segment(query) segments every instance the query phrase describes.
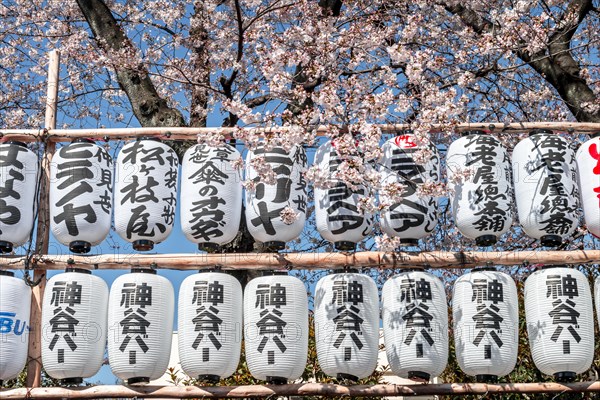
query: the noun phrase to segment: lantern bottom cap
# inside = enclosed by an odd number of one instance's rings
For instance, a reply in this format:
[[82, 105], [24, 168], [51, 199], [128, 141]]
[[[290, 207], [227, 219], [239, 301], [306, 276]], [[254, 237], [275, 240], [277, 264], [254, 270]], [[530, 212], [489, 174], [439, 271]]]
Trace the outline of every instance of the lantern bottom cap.
[[91, 248], [91, 243], [90, 243], [86, 241], [74, 241], [69, 244], [69, 250], [74, 253], [79, 254], [84, 254], [90, 252]]
[[339, 380], [349, 380], [355, 382], [359, 380], [360, 379], [356, 376], [349, 374], [343, 373], [339, 373], [336, 375], [336, 379]]
[[540, 238], [541, 245], [547, 247], [555, 247], [561, 245], [563, 241], [561, 236], [557, 235], [545, 235]]
[[154, 246], [154, 242], [150, 240], [135, 240], [132, 245], [134, 250], [139, 251], [148, 251], [152, 250]]
[[135, 377], [128, 379], [127, 382], [128, 385], [145, 384], [150, 382], [150, 378], [148, 377]]
[[219, 244], [215, 243], [199, 243], [198, 246], [198, 250], [207, 252], [208, 253], [212, 253], [217, 251], [220, 250], [221, 246]]
[[565, 371], [563, 372], [559, 372], [554, 374], [554, 377], [557, 381], [562, 382], [571, 382], [575, 380], [577, 374], [575, 372]]
[[281, 241], [267, 241], [269, 242], [264, 242], [263, 245], [266, 249], [273, 251], [277, 251], [284, 250], [286, 245], [286, 243]]
[[285, 384], [289, 383], [288, 382], [287, 378], [274, 376], [267, 376], [266, 378], [266, 382], [269, 384], [281, 385]]
[[336, 250], [345, 251], [351, 251], [355, 250], [356, 246], [356, 243], [348, 241], [338, 241], [333, 243]]
[[216, 384], [217, 383], [220, 381], [220, 376], [216, 375], [208, 374], [201, 374], [203, 375], [198, 375], [198, 381], [199, 381]]
[[66, 385], [81, 385], [79, 384], [83, 383], [83, 378], [79, 377], [71, 377], [73, 378], [69, 378], [61, 379], [61, 384]]
[[477, 382], [486, 383], [494, 383], [498, 381], [498, 376], [496, 375], [481, 374], [475, 376]]
[[431, 377], [432, 376], [428, 373], [420, 371], [409, 371], [408, 374], [408, 379], [414, 380], [415, 378], [424, 380], [429, 381]]
[[400, 239], [400, 246], [417, 246], [419, 245], [419, 241], [418, 239], [408, 238], [404, 238]]
[[13, 249], [13, 244], [9, 242], [5, 241], [0, 241], [0, 253], [11, 253]]
[[480, 236], [475, 239], [476, 245], [481, 246], [490, 246], [496, 243], [498, 238], [494, 235], [483, 235], [481, 236]]

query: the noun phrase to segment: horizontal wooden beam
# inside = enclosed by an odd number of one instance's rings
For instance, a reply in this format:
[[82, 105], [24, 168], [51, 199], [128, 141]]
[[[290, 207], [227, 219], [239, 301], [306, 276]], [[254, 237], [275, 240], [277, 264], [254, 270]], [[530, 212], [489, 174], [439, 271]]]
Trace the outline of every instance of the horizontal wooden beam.
[[518, 393], [524, 394], [549, 393], [600, 392], [600, 381], [589, 381], [563, 384], [550, 382], [546, 383], [512, 383], [494, 384], [472, 383], [395, 385], [390, 384], [369, 386], [365, 385], [345, 386], [341, 385], [313, 383], [281, 385], [216, 386], [203, 387], [197, 386], [129, 386], [111, 385], [70, 388], [62, 388], [58, 387], [5, 389], [0, 389], [0, 400], [35, 399], [45, 400], [66, 398], [75, 399], [122, 398], [233, 398], [287, 396], [317, 396], [332, 397], [336, 396], [375, 397], [443, 395], [478, 395]]
[[0, 269], [21, 269], [26, 267], [53, 270], [63, 270], [69, 267], [96, 269], [114, 269], [149, 268], [184, 270], [193, 270], [219, 267], [225, 270], [241, 269], [256, 270], [273, 270], [296, 269], [306, 270], [354, 268], [391, 268], [414, 267], [437, 268], [470, 268], [480, 266], [502, 265], [509, 266], [527, 264], [558, 265], [567, 264], [600, 263], [600, 250], [550, 251], [531, 251], [512, 252], [483, 252], [477, 251], [455, 252], [438, 251], [426, 252], [398, 252], [394, 253], [376, 252], [334, 253], [241, 253], [217, 254], [110, 254], [79, 256], [69, 255], [52, 255], [34, 256], [29, 264], [26, 257], [18, 256], [0, 256]]
[[[215, 133], [221, 133], [227, 136], [239, 130], [272, 133], [285, 131], [290, 128], [284, 127], [260, 128], [234, 128], [212, 127], [208, 128], [172, 127], [157, 127], [155, 128], [121, 128], [99, 129], [56, 129], [48, 130], [26, 129], [0, 129], [0, 136], [4, 140], [14, 140], [26, 142], [38, 141], [61, 142], [68, 142], [76, 138], [93, 138], [97, 140], [123, 140], [146, 136], [159, 137], [164, 139], [181, 140], [195, 140], [198, 134]], [[583, 133], [600, 132], [600, 123], [558, 122], [531, 122], [506, 124], [497, 122], [487, 122], [483, 123], [447, 124], [434, 124], [429, 127], [432, 132], [448, 131], [459, 132], [470, 130], [486, 130], [494, 132], [503, 132], [514, 133], [525, 132], [538, 128], [551, 129], [560, 132], [574, 132]], [[384, 124], [379, 126], [383, 133], [397, 133], [411, 127], [405, 124]], [[328, 131], [327, 126], [318, 126], [317, 135], [325, 135]]]

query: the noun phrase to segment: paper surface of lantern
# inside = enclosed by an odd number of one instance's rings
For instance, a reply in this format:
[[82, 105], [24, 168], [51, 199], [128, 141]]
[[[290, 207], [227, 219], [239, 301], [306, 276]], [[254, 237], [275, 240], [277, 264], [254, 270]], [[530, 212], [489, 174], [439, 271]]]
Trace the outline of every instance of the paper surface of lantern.
[[33, 227], [35, 212], [34, 208], [39, 176], [38, 165], [38, 159], [35, 153], [27, 148], [24, 143], [16, 142], [0, 143], [0, 189], [3, 194], [0, 200], [0, 253], [11, 253], [14, 247], [19, 246], [28, 241]]
[[499, 377], [507, 375], [514, 369], [517, 360], [518, 344], [518, 299], [516, 286], [513, 279], [507, 274], [491, 270], [477, 270], [459, 277], [454, 284], [452, 301], [454, 328], [455, 349], [458, 362], [462, 370], [468, 375], [477, 377], [477, 381], [494, 381]]
[[188, 277], [182, 283], [179, 294], [178, 309], [178, 341], [179, 357], [183, 371], [191, 377], [214, 382], [232, 375], [237, 368], [241, 352], [242, 330], [242, 287], [236, 278], [225, 273], [207, 272], [202, 272]]
[[47, 374], [56, 379], [63, 379], [70, 383], [81, 383], [82, 378], [89, 378], [98, 372], [103, 362], [107, 338], [108, 286], [101, 277], [93, 276], [90, 271], [74, 269], [61, 274], [55, 275], [48, 281], [44, 294], [42, 310], [42, 363]]
[[249, 282], [244, 291], [244, 336], [246, 360], [251, 374], [254, 378], [277, 384], [285, 383], [289, 380], [296, 380], [303, 374], [306, 365], [308, 348], [308, 303], [306, 289], [302, 281], [292, 276], [282, 275], [257, 277]]
[[151, 250], [155, 244], [162, 242], [168, 237], [173, 227], [175, 214], [178, 182], [178, 155], [168, 146], [155, 140], [143, 139], [124, 145], [117, 158], [115, 181], [115, 194], [114, 198], [115, 208], [115, 230], [125, 240], [133, 243], [133, 249], [141, 251]]
[[315, 335], [318, 360], [323, 372], [338, 379], [345, 379], [358, 380], [368, 376], [376, 369], [379, 344], [379, 303], [377, 287], [373, 279], [368, 276], [356, 273], [336, 273], [324, 277], [317, 283], [315, 295]]
[[240, 153], [232, 146], [224, 144], [218, 147], [214, 147], [204, 144], [198, 144], [188, 149], [184, 155], [182, 166], [182, 170], [180, 218], [182, 229], [188, 240], [197, 244], [200, 250], [212, 251], [232, 241], [237, 234], [240, 227], [242, 204], [242, 186], [239, 171], [234, 167], [234, 163], [240, 158]]
[[367, 195], [367, 190], [363, 185], [359, 185], [356, 189], [352, 190], [341, 180], [335, 179], [334, 175], [342, 161], [338, 155], [332, 143], [328, 141], [319, 147], [316, 152], [314, 162], [322, 172], [328, 172], [334, 186], [328, 188], [315, 187], [314, 191], [315, 203], [315, 217], [317, 230], [324, 239], [334, 244], [335, 248], [339, 250], [354, 250], [357, 243], [361, 241], [371, 232], [373, 220], [372, 215], [359, 209], [359, 201]]
[[600, 237], [600, 136], [595, 136], [581, 145], [576, 154], [577, 169], [579, 189], [581, 194], [581, 199], [585, 222], [588, 231], [597, 237]]
[[164, 277], [156, 275], [154, 270], [131, 270], [135, 272], [123, 275], [116, 279], [111, 287], [109, 302], [108, 325], [110, 330], [108, 338], [108, 353], [111, 369], [114, 375], [123, 380], [127, 380], [128, 384], [149, 382], [162, 376], [167, 369], [170, 355], [173, 330], [174, 306], [174, 290], [169, 280]]
[[[307, 165], [307, 158], [304, 149], [300, 146], [294, 146], [289, 152], [278, 146], [266, 151], [262, 145], [253, 151], [248, 152], [246, 160], [246, 180], [254, 180], [256, 184], [254, 190], [246, 190], [246, 207], [245, 212], [246, 224], [250, 233], [256, 240], [264, 243], [266, 247], [279, 250], [285, 248], [285, 243], [297, 239], [302, 232], [306, 218], [306, 208], [307, 202], [306, 181], [302, 175]], [[272, 185], [262, 181], [252, 163], [259, 157], [264, 157], [264, 162], [269, 165], [275, 174], [275, 181]], [[294, 221], [285, 221], [280, 214], [288, 207], [295, 212], [297, 217]]]
[[[406, 186], [402, 201], [398, 203], [391, 204], [389, 208], [383, 211], [381, 215], [381, 228], [387, 235], [401, 238], [401, 244], [418, 244], [418, 240], [427, 236], [431, 233], [437, 224], [438, 200], [432, 196], [418, 196], [417, 191], [418, 185], [429, 181], [437, 183], [440, 179], [440, 159], [436, 147], [430, 141], [422, 145], [417, 144], [413, 134], [403, 134], [387, 141], [383, 146], [383, 159], [380, 171], [382, 175], [382, 186], [394, 183], [400, 183]], [[425, 149], [429, 155], [426, 163], [418, 162], [415, 158], [415, 153]], [[382, 191], [379, 196], [381, 203], [391, 203], [391, 199]]]
[[558, 380], [573, 380], [575, 376], [588, 370], [593, 360], [594, 352], [594, 335], [592, 297], [588, 281], [583, 273], [575, 269], [563, 267], [555, 267], [536, 271], [526, 279], [524, 291], [525, 299], [525, 309], [529, 342], [533, 360], [537, 368], [546, 375], [554, 375]]
[[31, 300], [31, 288], [21, 279], [15, 278], [12, 272], [4, 271], [0, 271], [0, 384], [5, 381], [16, 378], [26, 365], [28, 350], [28, 341], [29, 323]]
[[[494, 244], [500, 236], [509, 230], [513, 221], [512, 208], [512, 195], [511, 168], [510, 159], [507, 151], [498, 139], [481, 131], [473, 131], [455, 141], [449, 146], [447, 154], [447, 166], [448, 180], [451, 191], [451, 202], [454, 221], [461, 234], [476, 241], [478, 246], [488, 246]], [[467, 177], [460, 175], [468, 171]]]
[[513, 152], [513, 175], [515, 186], [515, 194], [519, 220], [523, 230], [529, 237], [540, 239], [542, 246], [559, 246], [563, 240], [571, 235], [577, 227], [579, 222], [579, 195], [576, 183], [576, 171], [575, 152], [567, 140], [546, 130], [536, 130], [516, 145]]
[[88, 253], [92, 246], [101, 243], [109, 233], [111, 225], [113, 174], [113, 160], [105, 149], [88, 140], [82, 139], [73, 142], [60, 148], [53, 157], [50, 166], [50, 190], [49, 194], [51, 231], [59, 242], [69, 247], [72, 252], [79, 253]]
[[409, 379], [418, 378], [428, 380], [441, 374], [447, 365], [448, 353], [448, 315], [446, 298], [444, 286], [440, 279], [431, 274], [421, 271], [411, 271], [401, 273], [387, 280], [382, 289], [382, 310], [383, 330], [387, 357], [391, 370], [398, 376]]

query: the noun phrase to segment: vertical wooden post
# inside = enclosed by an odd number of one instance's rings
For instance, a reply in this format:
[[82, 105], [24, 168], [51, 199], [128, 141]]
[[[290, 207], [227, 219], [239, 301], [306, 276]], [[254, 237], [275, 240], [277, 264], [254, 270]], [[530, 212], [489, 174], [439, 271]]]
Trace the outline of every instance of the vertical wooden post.
[[[43, 327], [41, 325], [41, 306], [46, 283], [45, 270], [35, 269], [33, 278], [34, 282], [40, 282], [37, 286], [33, 287], [30, 317], [30, 324], [27, 373], [27, 387], [39, 387], [41, 383], [41, 336]], [[35, 250], [36, 254], [47, 254], [49, 246], [50, 221], [49, 210], [49, 194], [50, 164], [56, 145], [52, 142], [46, 142], [41, 167], [41, 172], [38, 211], [38, 218]], [[49, 53], [48, 80], [45, 119], [45, 129], [51, 130], [56, 128], [57, 101], [59, 74], [60, 54], [56, 49]]]

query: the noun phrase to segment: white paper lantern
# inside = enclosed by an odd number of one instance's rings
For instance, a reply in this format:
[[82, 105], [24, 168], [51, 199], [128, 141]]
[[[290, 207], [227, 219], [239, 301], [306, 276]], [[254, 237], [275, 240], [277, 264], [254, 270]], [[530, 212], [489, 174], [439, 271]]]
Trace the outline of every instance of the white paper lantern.
[[509, 374], [514, 368], [517, 360], [518, 346], [518, 330], [519, 326], [518, 315], [518, 299], [516, 286], [512, 277], [504, 273], [493, 270], [480, 269], [464, 275], [457, 279], [454, 285], [452, 304], [453, 312], [455, 349], [458, 362], [462, 370], [468, 375], [476, 377], [478, 381], [490, 382]]
[[589, 232], [595, 236], [600, 238], [600, 137], [597, 133], [592, 138], [581, 145], [576, 154], [579, 188], [586, 226]]
[[324, 277], [317, 283], [315, 295], [315, 331], [316, 347], [319, 364], [324, 373], [338, 379], [347, 379], [356, 380], [364, 378], [372, 374], [376, 367], [379, 343], [379, 303], [377, 287], [373, 279], [368, 276], [356, 273], [336, 273]]
[[92, 275], [90, 271], [78, 269], [68, 269], [65, 273], [53, 276], [48, 282], [44, 293], [42, 311], [42, 363], [47, 374], [56, 379], [62, 379], [69, 383], [81, 383], [83, 378], [89, 378], [98, 372], [103, 363], [107, 337], [108, 287], [104, 280]]
[[594, 335], [592, 297], [588, 281], [583, 273], [575, 269], [563, 267], [556, 267], [539, 270], [530, 275], [525, 282], [525, 307], [528, 335], [533, 361], [538, 369], [545, 374], [554, 376], [560, 380], [573, 380], [576, 374], [584, 373], [590, 368], [594, 355]]
[[109, 233], [111, 226], [113, 171], [113, 165], [112, 158], [104, 148], [87, 139], [76, 139], [75, 141], [60, 148], [53, 157], [50, 167], [50, 190], [49, 194], [51, 230], [57, 240], [68, 247], [75, 253], [86, 253], [90, 251], [92, 245], [96, 245], [102, 242]]
[[[440, 182], [440, 158], [436, 147], [430, 142], [421, 145], [416, 143], [414, 135], [410, 134], [403, 134], [387, 141], [383, 146], [383, 158], [380, 170], [382, 174], [382, 186], [398, 183], [405, 185], [406, 189], [403, 194], [403, 198], [399, 203], [395, 203], [385, 191], [380, 191], [379, 197], [381, 203], [391, 203], [390, 207], [381, 213], [381, 228], [387, 235], [400, 238], [402, 244], [417, 245], [418, 240], [431, 234], [437, 223], [438, 202], [436, 197], [430, 196], [418, 196], [417, 191], [418, 185], [428, 182]], [[419, 163], [415, 158], [415, 152], [425, 150], [430, 153], [426, 163]]]
[[[266, 247], [276, 250], [285, 249], [285, 243], [297, 239], [302, 232], [306, 218], [306, 208], [307, 202], [306, 181], [302, 175], [307, 165], [307, 158], [304, 149], [298, 145], [287, 151], [281, 147], [274, 147], [266, 152], [262, 144], [253, 152], [248, 152], [246, 159], [246, 180], [255, 181], [256, 185], [253, 191], [246, 190], [246, 207], [245, 212], [246, 224], [250, 233], [256, 240], [264, 243]], [[275, 184], [269, 184], [262, 181], [253, 165], [253, 160], [264, 157], [264, 163], [270, 166], [275, 175]], [[291, 212], [295, 213], [296, 217], [287, 219], [281, 213]]]
[[127, 380], [128, 384], [139, 383], [146, 383], [162, 376], [167, 369], [170, 355], [173, 330], [174, 306], [174, 290], [169, 280], [164, 277], [156, 275], [156, 271], [134, 269], [131, 273], [121, 276], [114, 281], [110, 291], [108, 321], [109, 330], [108, 341], [108, 353], [111, 369], [114, 375], [123, 380]]
[[239, 172], [233, 164], [241, 157], [239, 152], [232, 146], [224, 144], [216, 148], [205, 144], [199, 144], [189, 148], [184, 155], [182, 166], [181, 199], [181, 205], [180, 220], [183, 232], [189, 241], [197, 243], [200, 250], [213, 251], [230, 242], [236, 237], [240, 227], [242, 204], [242, 186]]
[[0, 144], [0, 253], [9, 253], [13, 251], [13, 247], [19, 246], [28, 241], [33, 227], [35, 212], [35, 201], [37, 193], [39, 174], [39, 166], [38, 159], [35, 153], [27, 148], [24, 143], [11, 141]]
[[441, 374], [447, 365], [448, 353], [448, 308], [444, 286], [440, 279], [431, 274], [421, 271], [407, 271], [399, 274], [387, 280], [383, 287], [382, 294], [382, 309], [383, 329], [387, 359], [392, 371], [400, 377], [411, 379], [418, 378], [428, 380]]
[[316, 152], [314, 162], [322, 173], [328, 173], [333, 186], [326, 189], [315, 187], [314, 191], [315, 203], [315, 216], [317, 230], [324, 239], [334, 244], [335, 248], [339, 250], [354, 250], [357, 243], [361, 242], [372, 230], [373, 216], [368, 213], [363, 213], [359, 208], [360, 199], [368, 195], [365, 187], [361, 185], [355, 190], [351, 190], [345, 183], [334, 178], [334, 174], [342, 161], [338, 155], [332, 143], [328, 141], [319, 147]]
[[308, 303], [306, 287], [297, 277], [277, 274], [255, 278], [248, 283], [244, 291], [244, 337], [246, 361], [251, 374], [255, 378], [275, 384], [283, 384], [290, 380], [295, 380], [301, 377], [306, 365], [308, 349]]
[[13, 273], [8, 271], [0, 271], [0, 387], [4, 381], [16, 378], [25, 366], [27, 361], [29, 324], [31, 300], [31, 288], [21, 279], [15, 278]]
[[230, 275], [224, 273], [210, 272], [203, 272], [187, 277], [183, 282], [180, 289], [178, 307], [178, 339], [179, 357], [183, 371], [189, 376], [203, 380], [215, 382], [230, 376], [235, 372], [238, 365], [241, 351], [242, 331], [242, 288], [237, 279]]
[[451, 191], [451, 202], [454, 221], [461, 234], [476, 241], [478, 246], [488, 246], [494, 244], [500, 236], [509, 230], [513, 221], [512, 208], [512, 197], [511, 166], [508, 153], [499, 140], [482, 131], [470, 131], [449, 146], [447, 154], [447, 168], [448, 180]]
[[175, 215], [178, 180], [178, 157], [174, 150], [165, 144], [149, 139], [141, 139], [124, 146], [117, 157], [115, 181], [115, 230], [125, 240], [133, 243], [134, 250], [143, 251], [151, 250], [155, 244], [162, 242], [168, 237], [172, 229]]
[[533, 130], [529, 137], [519, 142], [515, 147], [513, 153], [513, 175], [515, 186], [515, 194], [519, 220], [524, 232], [529, 236], [540, 240], [543, 246], [557, 246], [574, 232], [579, 223], [579, 195], [576, 183], [576, 173], [575, 151], [567, 140], [547, 130]]

